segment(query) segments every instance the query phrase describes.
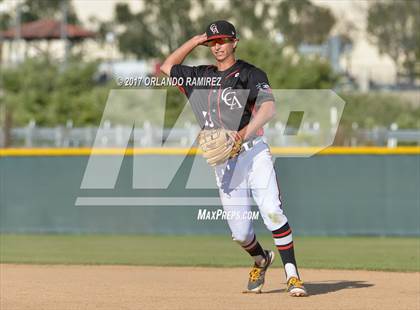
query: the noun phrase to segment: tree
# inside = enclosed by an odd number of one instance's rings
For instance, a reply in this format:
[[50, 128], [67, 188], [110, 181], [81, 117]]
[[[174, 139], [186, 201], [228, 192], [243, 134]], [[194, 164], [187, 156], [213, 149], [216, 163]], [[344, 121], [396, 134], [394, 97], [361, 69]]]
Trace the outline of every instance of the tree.
[[138, 19], [130, 23], [126, 30], [118, 36], [119, 47], [122, 53], [127, 54], [133, 54], [140, 58], [148, 58], [159, 57], [161, 54], [159, 47], [154, 40], [154, 36], [153, 35], [146, 24], [143, 20], [143, 18], [138, 15]]
[[[124, 29], [118, 36], [120, 50], [127, 54], [133, 54], [140, 58], [162, 57], [175, 49], [194, 35], [202, 32], [209, 23], [216, 20], [225, 19], [235, 23], [240, 39], [262, 38], [271, 39], [272, 29], [279, 29], [286, 38], [286, 43], [296, 46], [302, 43], [323, 43], [335, 22], [334, 18], [328, 9], [316, 6], [307, 0], [286, 0], [279, 3], [275, 1], [254, 1], [232, 0], [226, 1], [224, 6], [215, 6], [212, 1], [201, 0], [191, 1], [167, 0], [151, 0], [145, 2], [144, 7], [139, 13], [132, 13], [127, 4], [117, 4], [115, 8], [115, 23]], [[270, 19], [277, 10], [278, 15], [274, 24], [270, 23]], [[193, 11], [195, 16], [190, 16]]]
[[[62, 3], [65, 2], [67, 6], [67, 23], [78, 23], [79, 21], [74, 9], [72, 5], [70, 0], [53, 1], [51, 0], [26, 0], [20, 4], [16, 1], [16, 5], [20, 5], [20, 19], [21, 23], [25, 23], [34, 21], [43, 18], [54, 18], [61, 19], [62, 9]], [[5, 30], [11, 27], [15, 21], [12, 16], [11, 12], [0, 12], [0, 30]], [[0, 4], [1, 2], [4, 0], [0, 0]]]
[[63, 1], [66, 3], [67, 9], [67, 22], [73, 24], [77, 23], [79, 22], [75, 11], [72, 5], [70, 0], [50, 1], [52, 0], [25, 0], [21, 7], [21, 22], [24, 23], [34, 21], [43, 18], [55, 18], [60, 19], [62, 12], [61, 13]]
[[413, 84], [416, 76], [420, 76], [420, 67], [415, 65], [420, 54], [420, 32], [417, 30], [420, 29], [420, 3], [415, 0], [406, 0], [404, 1], [378, 1], [371, 4], [368, 11], [368, 15], [367, 32], [371, 35], [371, 39], [378, 47], [380, 52], [391, 57], [395, 63], [398, 69], [398, 78], [405, 73]]
[[[18, 119], [21, 111], [27, 112], [30, 109], [36, 108], [38, 104], [46, 97], [41, 92], [45, 90], [40, 84], [38, 88], [33, 87], [32, 91], [29, 96], [23, 97], [27, 94], [26, 89], [26, 85], [22, 84], [24, 80], [25, 71], [30, 65], [24, 66], [22, 64], [21, 71], [14, 69], [2, 69], [0, 73], [0, 97], [0, 109], [5, 112], [0, 118], [0, 123], [3, 123], [6, 148], [10, 142], [10, 131], [12, 126]], [[77, 23], [78, 19], [70, 0], [62, 0], [58, 1], [46, 0], [26, 0], [22, 2], [16, 2], [20, 15], [20, 23], [25, 23], [34, 21], [43, 18], [51, 18], [62, 19], [62, 4], [66, 4], [67, 8], [67, 23]], [[11, 16], [14, 12], [9, 13], [5, 12], [0, 14], [0, 30], [4, 30], [16, 24], [15, 16]], [[40, 66], [32, 78], [40, 80], [39, 73], [43, 71], [45, 67]], [[13, 90], [14, 85], [19, 85], [20, 90], [25, 90], [17, 92]], [[27, 109], [22, 108], [24, 102], [31, 102]], [[1, 58], [1, 44], [0, 42], [0, 60]], [[39, 116], [43, 115], [40, 112]]]
[[296, 55], [289, 55], [284, 52], [284, 48], [273, 42], [267, 42], [262, 39], [254, 39], [240, 42], [236, 53], [238, 58], [248, 61], [255, 64], [266, 72], [273, 89], [319, 89], [332, 88], [337, 79], [328, 63], [319, 59], [309, 59]]
[[229, 9], [228, 11], [231, 15], [231, 17], [234, 22], [240, 37], [244, 37], [244, 34], [249, 34], [249, 38], [256, 37], [266, 37], [266, 39], [270, 29], [266, 23], [268, 19], [268, 13], [273, 4], [266, 1], [253, 1], [233, 0], [229, 0]]
[[76, 58], [70, 58], [68, 65], [64, 70], [58, 63], [53, 63], [45, 57], [28, 59], [17, 67], [6, 68], [0, 71], [0, 79], [3, 85], [4, 95], [1, 102], [8, 110], [13, 109], [13, 113], [10, 113], [10, 122], [17, 126], [24, 126], [31, 120], [42, 126], [51, 126], [62, 124], [71, 119], [76, 126], [99, 123], [109, 90], [111, 85], [97, 86], [93, 77], [97, 70], [97, 62], [84, 62]]
[[[115, 24], [120, 25], [125, 29], [118, 35], [120, 50], [127, 54], [133, 54], [140, 58], [162, 57], [174, 50], [191, 37], [204, 31], [206, 26], [212, 21], [225, 19], [234, 23], [240, 36], [246, 32], [251, 37], [266, 37], [269, 30], [266, 24], [267, 16], [271, 2], [263, 1], [259, 2], [235, 0], [229, 0], [224, 7], [216, 7], [212, 1], [201, 0], [191, 1], [167, 0], [152, 0], [146, 2], [142, 11], [133, 14], [127, 4], [117, 4], [115, 8]], [[190, 16], [193, 11], [195, 16]], [[194, 53], [199, 54], [199, 51]]]
[[232, 18], [231, 10], [229, 10], [225, 7], [219, 8], [214, 5], [215, 1], [201, 0], [196, 0], [195, 2], [197, 15], [195, 17], [194, 21], [196, 25], [197, 34], [204, 32], [206, 26], [212, 22], [218, 20], [228, 20]]
[[286, 44], [296, 47], [303, 43], [312, 44], [321, 44], [325, 42], [331, 30], [335, 23], [335, 19], [329, 9], [312, 4], [309, 0], [287, 0], [280, 2], [277, 8], [278, 14], [275, 22], [275, 26], [281, 33], [284, 37]]
[[196, 34], [196, 29], [194, 24], [189, 15], [192, 7], [190, 1], [164, 0], [145, 1], [143, 10], [137, 13], [132, 13], [127, 4], [117, 4], [115, 10], [115, 23], [119, 25], [123, 26], [124, 30], [118, 34], [119, 47], [122, 52], [128, 54], [133, 54], [140, 58], [146, 58], [159, 57], [175, 49], [187, 39]]
[[10, 26], [11, 17], [9, 13], [5, 12], [1, 12], [3, 13], [0, 13], [0, 30], [5, 30], [9, 28]]

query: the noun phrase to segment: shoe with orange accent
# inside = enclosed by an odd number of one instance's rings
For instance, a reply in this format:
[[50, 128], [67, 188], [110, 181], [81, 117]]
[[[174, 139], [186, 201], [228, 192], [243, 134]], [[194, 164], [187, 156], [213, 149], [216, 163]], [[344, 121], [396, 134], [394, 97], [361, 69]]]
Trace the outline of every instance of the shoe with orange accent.
[[290, 296], [297, 297], [303, 297], [308, 295], [308, 294], [304, 286], [302, 281], [299, 278], [295, 277], [291, 277], [287, 282], [287, 290]]
[[261, 293], [262, 288], [264, 284], [265, 278], [265, 274], [268, 268], [273, 262], [275, 257], [275, 253], [273, 251], [269, 251], [265, 250], [266, 257], [266, 261], [264, 265], [263, 266], [259, 266], [255, 263], [249, 274], [249, 278], [247, 290], [243, 293]]

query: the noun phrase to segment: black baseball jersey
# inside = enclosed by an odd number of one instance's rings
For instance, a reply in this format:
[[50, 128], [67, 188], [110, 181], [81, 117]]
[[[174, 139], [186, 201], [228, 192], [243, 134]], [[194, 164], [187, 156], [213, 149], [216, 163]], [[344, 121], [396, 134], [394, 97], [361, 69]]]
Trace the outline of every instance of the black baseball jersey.
[[[218, 71], [216, 66], [210, 65], [195, 66], [175, 65], [171, 69], [170, 74], [171, 78], [183, 79], [183, 85], [178, 86], [184, 94], [188, 97], [194, 113], [201, 128], [206, 129], [221, 128], [221, 127], [232, 130], [240, 130], [250, 122], [252, 115], [261, 104], [266, 101], [275, 101], [265, 72], [258, 68], [242, 60], [237, 60], [235, 64], [225, 71]], [[203, 80], [211, 80], [213, 85], [206, 84], [202, 85]], [[262, 127], [257, 133], [257, 135], [262, 135]]]

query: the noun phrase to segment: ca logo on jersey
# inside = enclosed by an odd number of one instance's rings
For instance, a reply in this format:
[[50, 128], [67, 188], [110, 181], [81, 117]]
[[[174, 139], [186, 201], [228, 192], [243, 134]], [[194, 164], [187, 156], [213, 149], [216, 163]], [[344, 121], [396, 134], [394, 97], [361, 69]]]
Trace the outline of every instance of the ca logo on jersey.
[[230, 110], [243, 108], [239, 101], [236, 95], [235, 91], [232, 91], [232, 87], [228, 87], [228, 88], [223, 89], [221, 97], [223, 101], [226, 105], [230, 107]]

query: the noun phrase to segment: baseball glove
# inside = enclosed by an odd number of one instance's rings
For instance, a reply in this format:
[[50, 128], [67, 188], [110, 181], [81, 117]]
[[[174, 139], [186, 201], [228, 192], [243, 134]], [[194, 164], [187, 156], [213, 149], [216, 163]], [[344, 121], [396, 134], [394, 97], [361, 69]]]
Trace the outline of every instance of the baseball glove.
[[239, 153], [242, 145], [242, 139], [239, 134], [235, 131], [228, 130], [221, 128], [216, 129], [206, 130], [201, 130], [198, 137], [198, 144], [203, 153], [203, 156], [207, 161], [210, 166], [215, 166], [220, 164], [224, 162], [230, 158], [236, 157]]

